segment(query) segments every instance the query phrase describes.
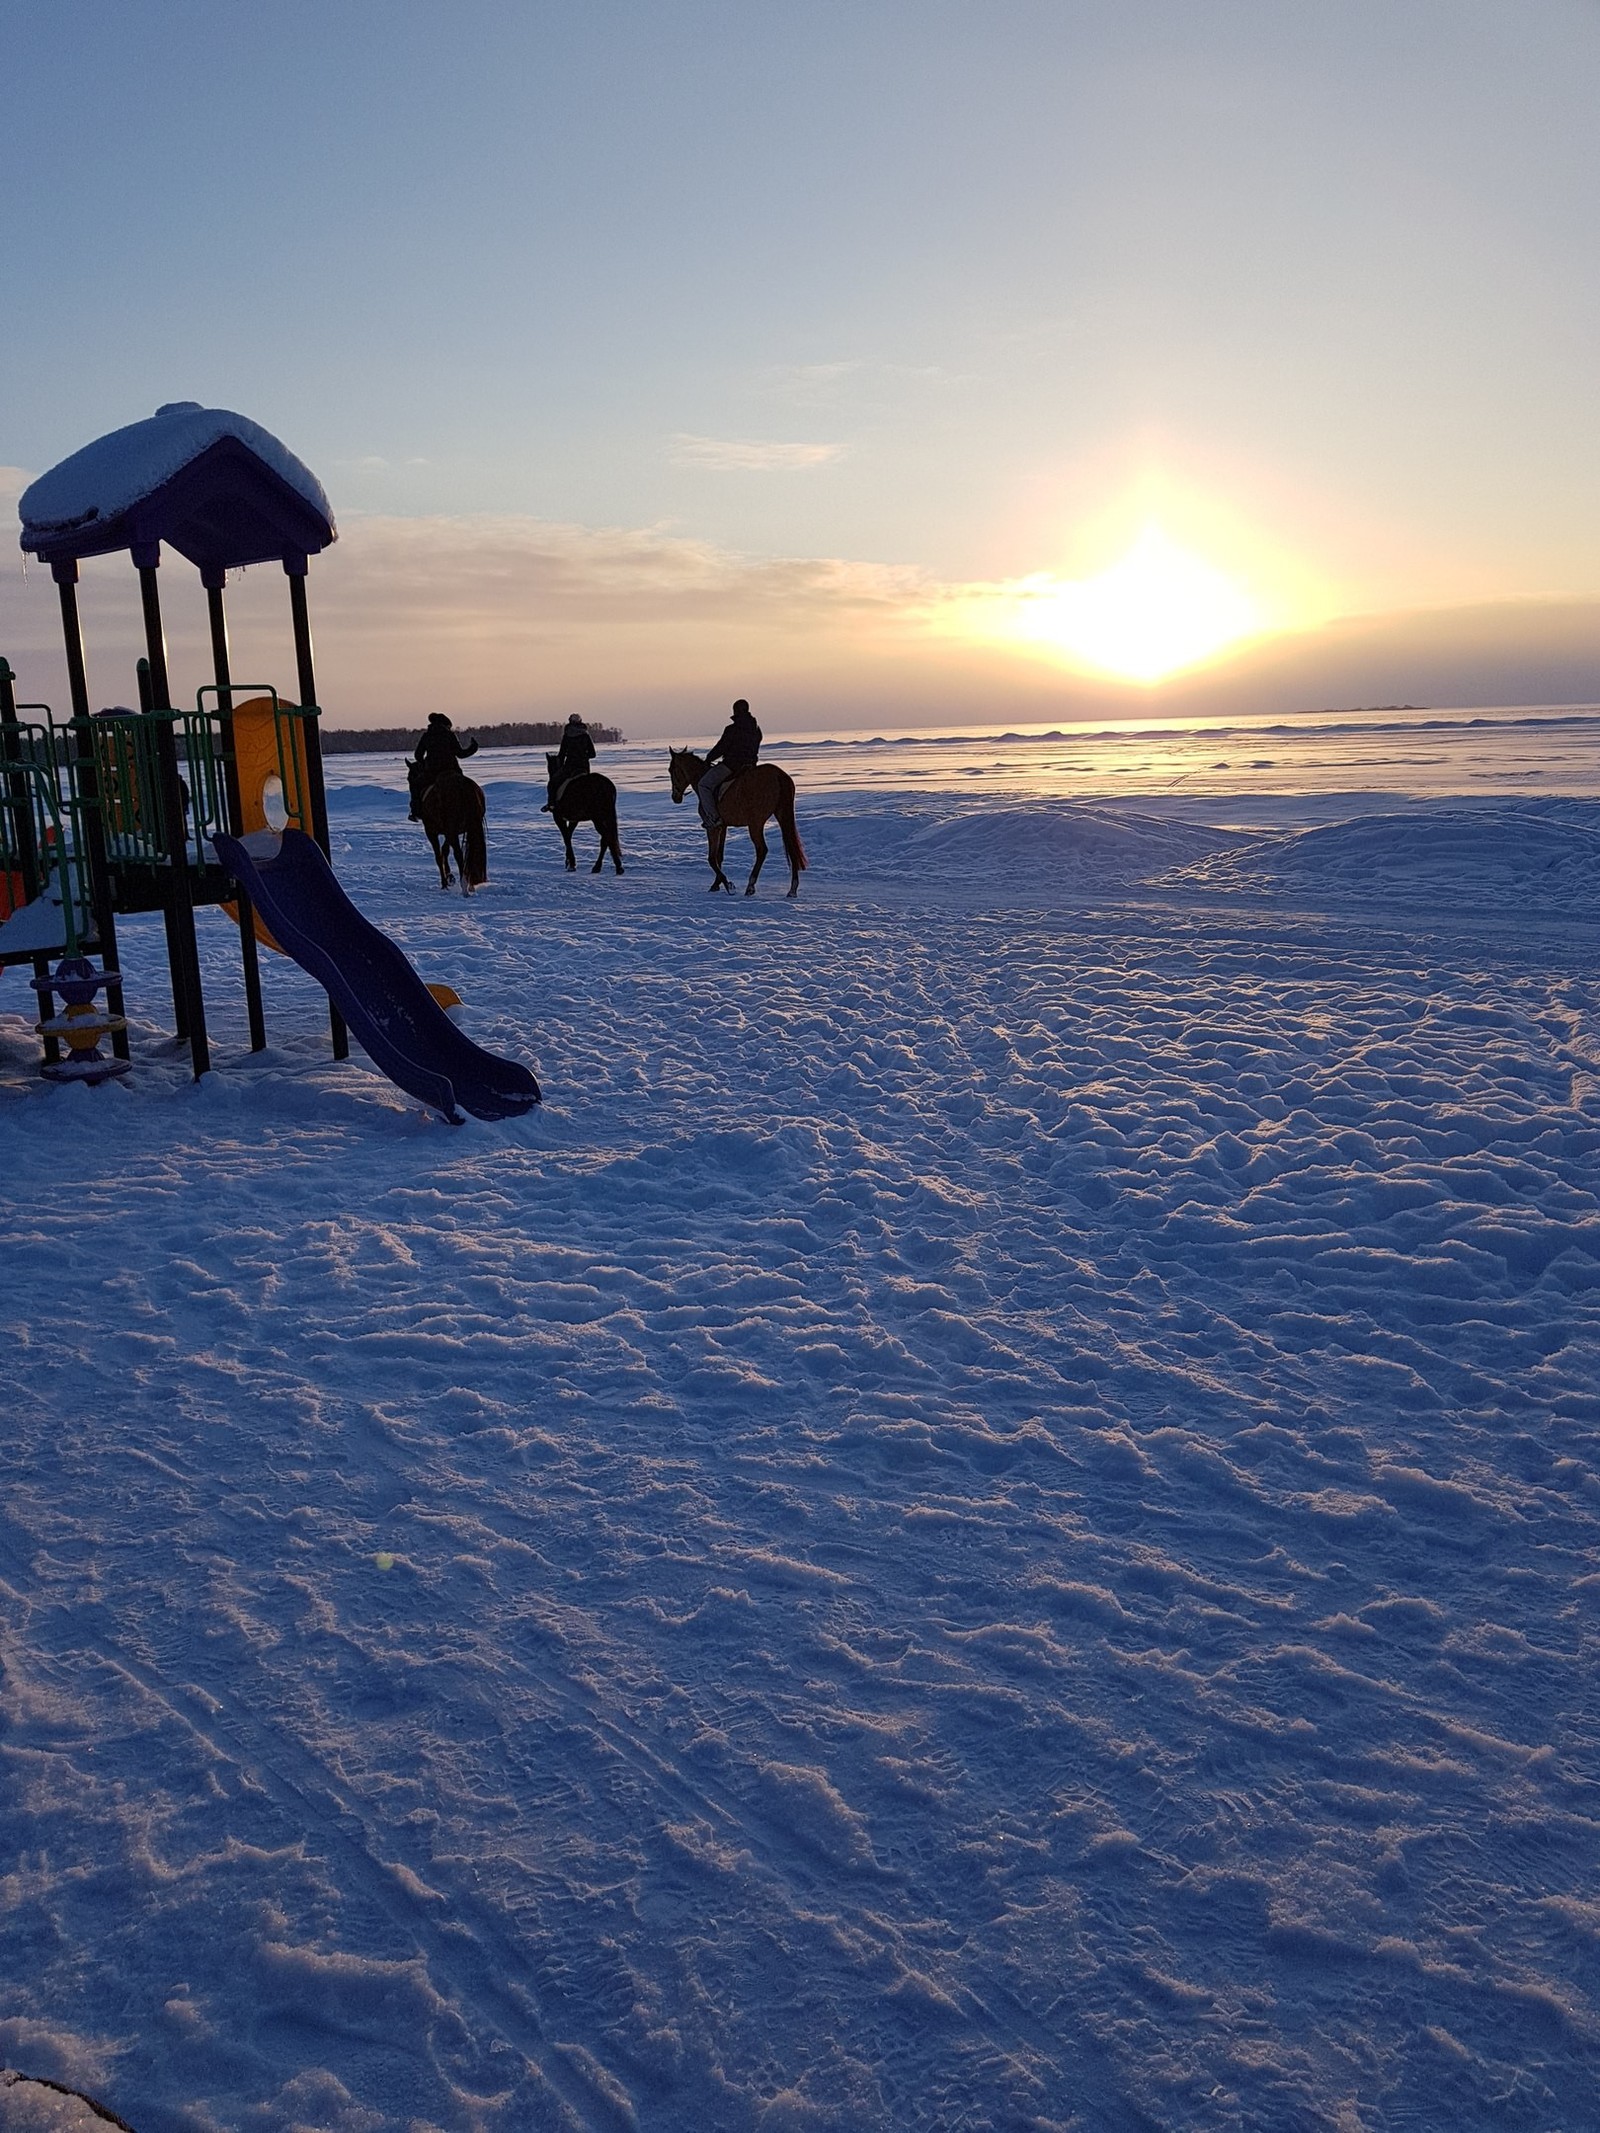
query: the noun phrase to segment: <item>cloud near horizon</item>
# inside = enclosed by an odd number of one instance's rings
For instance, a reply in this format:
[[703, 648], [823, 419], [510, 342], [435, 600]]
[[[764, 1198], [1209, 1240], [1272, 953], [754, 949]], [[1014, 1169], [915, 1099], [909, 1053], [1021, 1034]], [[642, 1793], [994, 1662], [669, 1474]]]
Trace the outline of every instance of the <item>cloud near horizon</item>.
[[755, 440], [724, 440], [679, 432], [671, 441], [669, 457], [673, 465], [731, 472], [765, 472], [802, 470], [836, 461], [844, 454], [842, 443], [801, 443]]
[[[1227, 660], [1148, 689], [1069, 672], [1025, 643], [1012, 647], [971, 632], [968, 619], [1014, 588], [941, 582], [914, 568], [839, 559], [752, 559], [664, 530], [597, 530], [518, 517], [403, 518], [352, 516], [335, 547], [313, 563], [310, 586], [320, 692], [331, 723], [343, 726], [409, 721], [438, 706], [476, 722], [587, 710], [640, 737], [686, 734], [710, 723], [736, 694], [759, 700], [768, 731], [1296, 711], [1360, 703], [1474, 704], [1600, 701], [1600, 601], [1529, 601], [1354, 618], [1254, 643]], [[129, 700], [141, 641], [136, 580], [125, 556], [85, 564], [82, 600], [94, 704]], [[18, 669], [21, 694], [66, 706], [57, 604], [48, 572], [18, 560], [0, 579], [0, 648]], [[234, 673], [289, 687], [293, 670], [282, 572], [265, 565], [234, 576], [228, 590]], [[204, 600], [194, 571], [170, 555], [160, 575], [174, 687], [186, 700], [209, 675]]]

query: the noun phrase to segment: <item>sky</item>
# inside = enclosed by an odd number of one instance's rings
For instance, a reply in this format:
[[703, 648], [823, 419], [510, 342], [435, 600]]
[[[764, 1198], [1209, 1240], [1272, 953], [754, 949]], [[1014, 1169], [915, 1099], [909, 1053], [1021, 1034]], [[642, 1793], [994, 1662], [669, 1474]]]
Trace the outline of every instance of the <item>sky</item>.
[[[593, 711], [640, 735], [704, 731], [743, 693], [777, 730], [1384, 701], [1588, 701], [1600, 696], [1600, 463], [1591, 367], [1600, 336], [1600, 6], [1593, 0], [853, 0], [315, 4], [24, 7], [5, 0], [3, 499], [88, 440], [178, 398], [238, 409], [280, 435], [329, 489], [342, 539], [312, 570], [321, 697], [336, 723], [398, 720], [441, 705], [476, 719]], [[0, 568], [0, 642], [30, 696], [64, 695], [53, 588], [18, 557]], [[126, 701], [138, 636], [127, 561], [85, 571], [92, 696]], [[258, 569], [230, 590], [239, 660], [259, 679], [289, 679], [283, 585]], [[204, 681], [200, 591], [177, 558], [164, 579], [178, 686]]]

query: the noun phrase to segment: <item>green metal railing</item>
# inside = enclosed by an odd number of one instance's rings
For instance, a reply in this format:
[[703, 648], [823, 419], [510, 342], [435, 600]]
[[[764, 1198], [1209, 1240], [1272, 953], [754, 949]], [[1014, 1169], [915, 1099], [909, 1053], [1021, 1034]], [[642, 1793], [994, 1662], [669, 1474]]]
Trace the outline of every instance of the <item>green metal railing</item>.
[[58, 726], [48, 705], [17, 705], [15, 717], [0, 723], [0, 873], [6, 877], [9, 903], [60, 907], [56, 938], [40, 938], [14, 951], [19, 959], [35, 951], [77, 954], [90, 927], [91, 885], [82, 807], [73, 770], [71, 732]]
[[60, 939], [38, 942], [44, 950], [76, 954], [94, 930], [92, 854], [97, 830], [104, 861], [113, 877], [174, 866], [214, 874], [217, 865], [210, 839], [231, 822], [230, 791], [238, 769], [232, 722], [233, 708], [253, 698], [272, 700], [274, 751], [285, 818], [311, 835], [316, 827], [308, 749], [292, 738], [320, 716], [316, 707], [286, 704], [270, 684], [201, 687], [194, 709], [108, 713], [59, 725], [47, 704], [17, 705], [0, 724], [0, 870], [9, 902], [19, 907], [46, 898], [61, 905]]
[[228, 818], [217, 734], [210, 719], [198, 712], [154, 711], [96, 716], [90, 721], [107, 858], [112, 867], [171, 865], [181, 852], [185, 864], [202, 868], [213, 864], [208, 841], [214, 831], [226, 828]]

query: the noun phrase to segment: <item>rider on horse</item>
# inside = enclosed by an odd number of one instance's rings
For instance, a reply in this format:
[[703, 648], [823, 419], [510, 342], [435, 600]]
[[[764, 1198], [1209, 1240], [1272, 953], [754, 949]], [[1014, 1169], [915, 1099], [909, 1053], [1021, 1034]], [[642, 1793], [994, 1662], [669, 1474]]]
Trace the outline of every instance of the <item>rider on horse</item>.
[[418, 809], [421, 796], [428, 786], [441, 772], [458, 764], [460, 760], [476, 753], [479, 745], [474, 737], [463, 743], [456, 738], [450, 717], [441, 712], [429, 713], [427, 725], [414, 749], [407, 773], [411, 799], [409, 819], [420, 820]]
[[584, 720], [575, 712], [569, 715], [551, 771], [547, 799], [540, 812], [551, 812], [553, 800], [559, 787], [569, 779], [587, 771], [595, 756], [595, 747]]
[[720, 820], [717, 803], [719, 793], [733, 776], [756, 765], [763, 736], [746, 700], [740, 699], [732, 706], [732, 715], [721, 736], [705, 758], [707, 767], [696, 786], [696, 795], [702, 820], [708, 832], [716, 828]]

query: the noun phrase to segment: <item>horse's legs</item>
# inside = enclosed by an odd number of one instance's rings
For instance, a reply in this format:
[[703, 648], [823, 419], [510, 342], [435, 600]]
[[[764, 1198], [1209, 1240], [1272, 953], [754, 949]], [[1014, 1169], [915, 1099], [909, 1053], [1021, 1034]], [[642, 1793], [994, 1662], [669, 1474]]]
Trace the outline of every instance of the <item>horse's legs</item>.
[[446, 890], [453, 884], [449, 865], [448, 840], [430, 828], [427, 832], [440, 876], [442, 890]]
[[766, 857], [768, 849], [764, 834], [764, 824], [757, 822], [750, 826], [750, 833], [755, 854], [754, 864], [747, 882], [745, 894], [752, 897], [755, 893], [757, 881]]
[[720, 825], [708, 832], [708, 860], [713, 870], [714, 878], [710, 893], [715, 893], [721, 888], [733, 894], [733, 886], [724, 873], [722, 864], [726, 835], [726, 826]]
[[574, 821], [563, 816], [556, 817], [564, 841], [565, 851], [565, 868], [569, 871], [576, 871], [576, 861], [572, 838]]

